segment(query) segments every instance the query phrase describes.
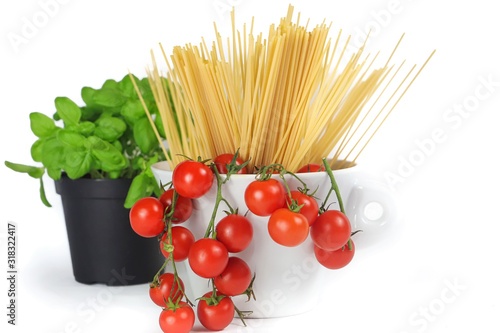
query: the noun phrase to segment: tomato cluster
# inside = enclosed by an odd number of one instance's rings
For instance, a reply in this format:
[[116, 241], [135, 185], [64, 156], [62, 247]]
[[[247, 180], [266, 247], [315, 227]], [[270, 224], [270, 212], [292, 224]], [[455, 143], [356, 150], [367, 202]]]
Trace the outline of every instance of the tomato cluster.
[[[138, 200], [130, 210], [130, 223], [133, 230], [142, 237], [158, 237], [160, 250], [165, 257], [165, 262], [150, 284], [149, 293], [151, 300], [162, 309], [159, 320], [160, 327], [165, 332], [183, 333], [192, 330], [196, 317], [205, 328], [216, 331], [224, 329], [230, 324], [236, 312], [243, 321], [243, 312], [235, 307], [231, 297], [244, 294], [250, 299], [253, 294], [252, 286], [255, 276], [246, 262], [234, 254], [244, 251], [251, 243], [253, 238], [253, 225], [245, 215], [241, 215], [222, 196], [221, 188], [229, 179], [232, 174], [247, 173], [246, 164], [237, 154], [220, 154], [209, 164], [203, 161], [187, 160], [178, 164], [172, 172], [172, 180], [159, 197], [149, 197]], [[320, 264], [331, 269], [337, 269], [349, 264], [354, 254], [354, 244], [351, 239], [351, 225], [345, 214], [338, 210], [327, 210], [324, 203], [319, 205], [314, 196], [308, 193], [307, 185], [300, 180], [299, 176], [287, 171], [280, 164], [263, 168], [245, 190], [244, 199], [249, 212], [262, 217], [268, 217], [268, 233], [276, 243], [288, 247], [299, 246], [310, 236], [314, 244], [314, 254]], [[196, 240], [192, 232], [181, 224], [189, 219], [193, 211], [193, 199], [200, 198], [213, 188], [214, 182], [218, 185], [212, 218], [203, 237]], [[212, 289], [197, 299], [196, 316], [193, 308], [194, 304], [186, 297], [183, 280], [177, 275], [175, 263], [186, 260], [194, 274], [209, 280]], [[303, 188], [291, 190], [285, 180], [285, 173], [293, 176], [303, 184]], [[324, 171], [327, 164], [323, 165], [307, 164], [296, 173]], [[218, 221], [214, 219], [221, 203], [226, 203], [228, 210], [227, 215]], [[173, 268], [173, 273], [164, 271], [169, 262]], [[329, 169], [332, 182], [332, 192], [334, 182], [333, 175]], [[223, 179], [221, 173], [228, 175]], [[278, 174], [279, 178], [270, 176]]]
[[[258, 216], [269, 216], [268, 225], [268, 231], [271, 238], [278, 244], [289, 247], [299, 246], [310, 236], [314, 244], [314, 253], [319, 263], [330, 269], [337, 269], [346, 266], [352, 259], [354, 255], [354, 244], [351, 238], [351, 225], [346, 215], [341, 210], [325, 210], [324, 204], [320, 206], [313, 195], [308, 194], [307, 186], [300, 190], [290, 190], [284, 179], [283, 175], [287, 173], [301, 181], [299, 176], [277, 167], [264, 169], [260, 175], [261, 179], [256, 180], [249, 184], [245, 191], [245, 202], [250, 212]], [[296, 173], [317, 172], [326, 170], [324, 165], [314, 164], [307, 164], [299, 169]], [[281, 174], [282, 182], [269, 176], [277, 173]]]
[[[211, 189], [215, 178], [219, 184], [222, 181], [218, 174], [246, 173], [246, 165], [237, 155], [223, 154], [214, 159], [214, 163], [208, 165], [201, 161], [187, 160], [177, 165], [172, 174], [172, 182], [159, 198], [151, 197], [138, 200], [130, 210], [130, 223], [133, 230], [142, 237], [158, 237], [160, 249], [166, 260], [150, 285], [149, 294], [152, 301], [163, 309], [160, 315], [159, 322], [161, 329], [165, 332], [183, 333], [191, 331], [195, 321], [195, 313], [192, 307], [193, 303], [186, 296], [182, 279], [176, 274], [175, 263], [187, 260], [193, 272], [211, 282], [213, 289], [198, 298], [196, 315], [203, 326], [210, 330], [222, 330], [230, 324], [236, 312], [242, 314], [235, 306], [231, 297], [243, 294], [251, 296], [253, 279], [251, 269], [245, 261], [230, 254], [241, 252], [249, 246], [253, 237], [253, 228], [251, 222], [244, 216], [240, 215], [229, 206], [231, 212], [217, 223], [211, 222], [204, 237], [196, 240], [192, 232], [181, 224], [189, 219], [193, 210], [193, 200], [204, 195]], [[169, 261], [174, 266], [174, 273], [163, 272]], [[218, 202], [222, 201], [221, 194], [218, 190]]]

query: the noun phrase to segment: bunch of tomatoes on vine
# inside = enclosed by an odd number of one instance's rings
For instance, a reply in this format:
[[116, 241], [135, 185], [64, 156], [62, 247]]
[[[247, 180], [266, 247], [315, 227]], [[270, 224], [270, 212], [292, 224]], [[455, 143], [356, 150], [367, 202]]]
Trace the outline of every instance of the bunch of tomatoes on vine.
[[[238, 207], [234, 207], [222, 196], [222, 188], [234, 174], [248, 174], [247, 162], [243, 161], [237, 153], [217, 155], [213, 160], [184, 160], [173, 169], [171, 182], [162, 186], [164, 190], [160, 197], [148, 197], [138, 200], [130, 210], [130, 222], [132, 229], [139, 235], [147, 238], [158, 237], [160, 249], [166, 260], [150, 284], [149, 293], [151, 300], [161, 308], [159, 323], [163, 332], [177, 333], [190, 332], [195, 322], [194, 306], [198, 320], [206, 329], [214, 331], [223, 330], [231, 323], [236, 314], [244, 323], [249, 312], [238, 309], [231, 298], [240, 295], [246, 295], [249, 301], [255, 298], [253, 283], [256, 277], [246, 262], [235, 254], [244, 251], [253, 240], [253, 228], [251, 220], [247, 217], [249, 213], [268, 218], [268, 231], [271, 238], [281, 246], [292, 247], [300, 245], [310, 236], [314, 244], [314, 254], [320, 264], [330, 269], [344, 268], [352, 259], [355, 251], [350, 223], [345, 213], [339, 190], [331, 169], [324, 159], [322, 165], [309, 163], [293, 174], [278, 163], [258, 168], [255, 173], [255, 179], [245, 188], [244, 199], [248, 210], [241, 215]], [[210, 191], [215, 182], [217, 191], [212, 214], [203, 237], [196, 239], [192, 232], [182, 224], [190, 218], [193, 211], [193, 200], [202, 197]], [[195, 274], [208, 280], [208, 291], [194, 302], [187, 297], [184, 284], [177, 271], [176, 263], [186, 260]], [[327, 171], [331, 182], [331, 187], [321, 206], [297, 173]], [[326, 204], [332, 192], [336, 193], [340, 210], [329, 209]], [[291, 190], [285, 177], [295, 177], [302, 186]], [[226, 206], [225, 217], [215, 221], [222, 202]], [[164, 271], [171, 264], [171, 272]]]

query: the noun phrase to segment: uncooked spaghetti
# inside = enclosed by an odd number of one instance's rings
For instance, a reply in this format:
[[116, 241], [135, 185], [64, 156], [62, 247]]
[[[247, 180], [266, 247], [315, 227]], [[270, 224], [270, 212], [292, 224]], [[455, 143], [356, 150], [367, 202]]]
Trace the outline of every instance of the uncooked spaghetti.
[[397, 66], [390, 63], [399, 43], [382, 66], [373, 69], [378, 56], [365, 55], [365, 44], [350, 56], [347, 51], [349, 39], [342, 43], [342, 32], [333, 40], [329, 37], [330, 29], [324, 22], [311, 29], [300, 25], [300, 16], [293, 22], [293, 7], [290, 6], [287, 16], [282, 18], [279, 25], [270, 27], [267, 38], [253, 33], [253, 21], [248, 32], [245, 24], [243, 33], [235, 28], [234, 11], [232, 15], [232, 37], [224, 41], [215, 27], [216, 37], [210, 48], [203, 39], [199, 45], [176, 46], [169, 57], [161, 46], [162, 58], [166, 65], [166, 73], [162, 74], [152, 51], [153, 68], [148, 71], [148, 76], [166, 134], [170, 152], [166, 156], [172, 168], [187, 157], [213, 158], [219, 154], [238, 151], [244, 160], [250, 159], [250, 167], [279, 163], [292, 172], [305, 164], [319, 161], [326, 156], [332, 157], [332, 165], [339, 166], [343, 160], [355, 161], [433, 55], [434, 51], [419, 69], [414, 66], [404, 71], [404, 62]]

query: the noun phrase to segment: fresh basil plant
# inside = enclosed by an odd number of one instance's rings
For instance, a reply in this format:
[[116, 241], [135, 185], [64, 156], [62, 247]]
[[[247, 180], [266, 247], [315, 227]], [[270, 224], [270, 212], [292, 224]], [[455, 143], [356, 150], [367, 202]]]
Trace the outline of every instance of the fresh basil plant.
[[165, 158], [160, 145], [132, 82], [134, 79], [148, 108], [153, 115], [157, 129], [161, 137], [166, 138], [153, 95], [147, 78], [139, 79], [135, 76], [127, 75], [120, 81], [108, 80], [98, 89], [83, 87], [80, 94], [85, 105], [80, 107], [68, 97], [56, 97], [55, 102], [55, 113], [52, 118], [40, 112], [34, 112], [29, 115], [31, 130], [37, 138], [31, 148], [31, 155], [33, 160], [42, 164], [42, 166], [32, 166], [5, 161], [6, 166], [15, 171], [25, 173], [34, 178], [40, 180], [40, 196], [46, 206], [51, 206], [46, 197], [42, 178], [46, 174], [54, 180], [58, 180], [65, 174], [72, 180], [86, 177], [95, 179], [104, 178], [110, 179], [127, 178], [133, 179], [124, 206], [129, 208], [139, 199], [154, 193], [158, 195], [160, 190], [149, 166]]

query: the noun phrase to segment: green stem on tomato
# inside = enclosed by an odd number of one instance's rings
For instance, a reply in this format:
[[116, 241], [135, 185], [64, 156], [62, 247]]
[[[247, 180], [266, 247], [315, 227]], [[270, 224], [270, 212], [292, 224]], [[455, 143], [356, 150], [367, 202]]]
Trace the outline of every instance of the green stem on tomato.
[[300, 191], [304, 193], [305, 193], [306, 195], [309, 190], [306, 183], [299, 177], [294, 173], [289, 171], [284, 170], [286, 171], [284, 173], [289, 175], [291, 176], [301, 183], [302, 187], [301, 189], [299, 188]]
[[345, 211], [342, 199], [339, 188], [334, 176], [331, 168], [326, 159], [327, 158], [323, 158], [323, 163], [325, 167], [325, 169], [330, 179], [331, 183], [331, 187], [321, 207], [321, 211], [325, 211], [325, 206], [332, 191], [335, 191], [339, 205], [340, 211], [345, 214]]
[[159, 282], [159, 277], [163, 272], [167, 265], [170, 260], [171, 259], [167, 258], [162, 265], [155, 275], [153, 279], [153, 284], [155, 284]]
[[227, 201], [222, 197], [222, 186], [225, 182], [221, 179], [220, 175], [215, 165], [213, 163], [212, 165], [212, 169], [215, 175], [217, 183], [217, 190], [214, 208], [210, 219], [209, 224], [205, 233], [204, 238], [209, 238], [211, 235], [214, 239], [215, 237], [215, 220], [220, 202], [224, 200], [227, 205]]
[[236, 312], [239, 318], [245, 327], [247, 326], [247, 325], [244, 319], [247, 316], [252, 314], [254, 312], [252, 311], [243, 311], [239, 310], [237, 306], [235, 304], [234, 306], [235, 312]]
[[169, 250], [169, 255], [159, 273], [165, 268], [169, 261], [173, 262], [172, 263], [172, 267], [174, 278], [175, 283], [177, 284], [178, 290], [181, 290], [185, 298], [187, 303], [193, 306], [193, 303], [189, 299], [185, 293], [184, 288], [182, 287], [180, 278], [179, 278], [174, 258], [174, 251], [172, 235], [172, 220], [174, 213], [176, 204], [179, 197], [179, 194], [174, 189], [172, 198], [172, 202], [170, 206], [170, 210], [165, 216], [165, 222], [167, 226], [167, 235], [168, 243], [171, 247]]

